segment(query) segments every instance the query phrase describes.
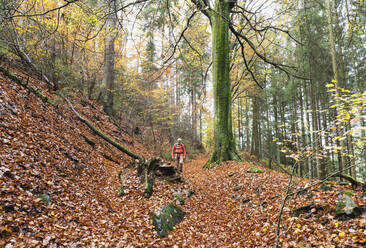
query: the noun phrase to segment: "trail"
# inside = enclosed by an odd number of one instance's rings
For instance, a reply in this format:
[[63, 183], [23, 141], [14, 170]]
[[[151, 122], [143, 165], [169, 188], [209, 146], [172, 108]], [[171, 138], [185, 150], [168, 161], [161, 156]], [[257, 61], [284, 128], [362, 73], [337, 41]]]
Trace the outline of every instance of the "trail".
[[[183, 169], [184, 183], [169, 184], [156, 180], [152, 197], [148, 199], [142, 197], [143, 187], [135, 169], [128, 170], [125, 176], [125, 196], [119, 196], [120, 182], [117, 173], [130, 162], [128, 157], [95, 135], [65, 106], [60, 105], [57, 111], [0, 73], [0, 247], [206, 247], [272, 247], [275, 239], [275, 232], [281, 198], [288, 181], [287, 175], [263, 168], [263, 174], [247, 174], [247, 168], [259, 166], [253, 162], [228, 162], [210, 170], [201, 168], [209, 158], [202, 156], [185, 163]], [[345, 247], [349, 244], [360, 247], [366, 243], [366, 214], [358, 218], [342, 221], [334, 219], [335, 204], [340, 193], [351, 189], [354, 193], [354, 199], [359, 206], [366, 207], [366, 199], [360, 191], [353, 190], [350, 186], [339, 186], [332, 182], [332, 189], [326, 193], [318, 186], [305, 196], [295, 196], [289, 201], [284, 210], [282, 230], [287, 230], [287, 235], [282, 237], [282, 247]], [[181, 206], [186, 215], [183, 220], [164, 238], [158, 236], [152, 224], [150, 211], [158, 213], [164, 205], [174, 200], [173, 192], [180, 191], [186, 188], [193, 189], [196, 193]], [[136, 141], [123, 130], [117, 130], [100, 108], [94, 108], [94, 103], [83, 100], [88, 104], [74, 104], [78, 111], [113, 137], [122, 140], [129, 149], [146, 157], [157, 156], [145, 145]], [[306, 218], [290, 218], [291, 209], [308, 204], [321, 206], [325, 209]], [[53, 92], [48, 92], [42, 82], [31, 79], [29, 83], [41, 87], [46, 94], [53, 99], [58, 99]], [[311, 181], [304, 179], [295, 179], [295, 190]], [[95, 147], [88, 144], [82, 136], [87, 136], [95, 142]], [[39, 194], [48, 195], [50, 202], [44, 202]], [[243, 186], [235, 192], [234, 188], [239, 185]], [[114, 160], [107, 159], [106, 154]]]
[[[260, 231], [265, 226], [271, 222], [273, 216], [269, 215], [268, 208], [258, 207], [257, 206], [266, 199], [266, 196], [261, 196], [256, 194], [255, 190], [259, 185], [264, 189], [270, 184], [267, 173], [252, 175], [247, 175], [244, 177], [246, 170], [251, 165], [244, 163], [234, 163], [236, 162], [225, 163], [221, 166], [211, 170], [201, 168], [209, 158], [201, 157], [184, 165], [183, 173], [185, 182], [193, 187], [197, 191], [193, 203], [187, 207], [188, 213], [182, 226], [178, 227], [179, 236], [186, 236], [189, 240], [191, 235], [195, 236], [193, 245], [196, 246], [203, 244], [214, 247], [250, 247], [254, 245], [257, 247], [267, 247], [267, 242], [274, 242], [274, 233], [264, 237]], [[242, 199], [250, 200], [250, 202], [241, 206], [233, 197], [241, 195]], [[239, 184], [243, 185], [243, 188], [237, 192], [233, 191], [234, 187]], [[236, 173], [234, 176], [229, 176], [229, 172]], [[277, 200], [271, 204], [280, 203]], [[265, 232], [270, 232], [269, 226]], [[275, 208], [272, 205], [270, 209]], [[257, 207], [255, 211], [252, 210]]]

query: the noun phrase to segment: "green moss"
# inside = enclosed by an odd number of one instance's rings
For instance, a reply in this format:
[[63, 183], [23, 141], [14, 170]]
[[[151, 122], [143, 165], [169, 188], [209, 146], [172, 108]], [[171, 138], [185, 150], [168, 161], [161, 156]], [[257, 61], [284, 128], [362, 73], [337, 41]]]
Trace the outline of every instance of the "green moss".
[[50, 203], [50, 199], [49, 195], [40, 193], [38, 195], [42, 200], [42, 201], [48, 205]]
[[124, 196], [125, 195], [124, 186], [122, 185], [120, 189], [119, 194], [120, 196]]
[[146, 198], [152, 197], [151, 196], [153, 192], [153, 179], [151, 178], [147, 178], [147, 181], [145, 183], [145, 189], [143, 195]]
[[165, 205], [162, 210], [159, 216], [155, 214], [156, 213], [150, 212], [150, 216], [152, 217], [152, 221], [155, 228], [159, 236], [165, 237], [168, 233], [170, 231], [174, 228], [175, 225], [182, 221], [184, 217], [184, 213], [181, 209], [181, 208], [176, 205], [172, 203], [168, 203], [170, 204]]
[[349, 196], [353, 196], [354, 194], [354, 192], [350, 190], [347, 190], [343, 192], [343, 194]]
[[248, 169], [247, 172], [248, 173], [262, 173], [264, 172], [260, 169], [258, 168], [254, 168], [252, 167]]
[[262, 159], [261, 158], [260, 162], [265, 165], [268, 166], [269, 163], [268, 160]]
[[175, 199], [176, 199], [180, 202], [178, 203], [182, 205], [185, 203], [185, 199], [184, 198], [181, 194], [177, 193], [174, 193], [173, 195]]
[[344, 209], [346, 205], [347, 204], [343, 201], [339, 201], [339, 203], [338, 201], [336, 205], [336, 209], [335, 211], [336, 215], [340, 215], [344, 213]]
[[43, 101], [49, 104], [55, 108], [57, 108], [57, 105], [49, 98], [45, 95], [44, 95], [42, 91], [28, 84], [28, 82], [25, 82], [20, 78], [16, 75], [4, 68], [0, 67], [0, 71], [6, 76], [10, 79], [24, 87], [33, 93]]

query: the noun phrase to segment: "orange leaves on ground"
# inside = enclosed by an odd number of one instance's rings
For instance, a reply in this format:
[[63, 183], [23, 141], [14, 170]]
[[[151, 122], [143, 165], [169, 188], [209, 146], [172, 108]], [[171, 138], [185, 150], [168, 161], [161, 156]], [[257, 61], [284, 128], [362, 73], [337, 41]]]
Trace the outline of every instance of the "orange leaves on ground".
[[[212, 247], [268, 247], [273, 246], [281, 198], [289, 178], [284, 174], [263, 169], [264, 173], [253, 174], [247, 173], [247, 169], [256, 165], [252, 163], [227, 162], [212, 170], [202, 170], [207, 158], [201, 157], [184, 165], [184, 184], [168, 185], [157, 180], [151, 199], [142, 198], [143, 187], [134, 169], [129, 170], [125, 177], [125, 196], [118, 197], [120, 184], [117, 172], [129, 162], [129, 158], [89, 131], [64, 105], [60, 104], [58, 112], [4, 77], [0, 75], [0, 247], [11, 247], [74, 247], [198, 247], [202, 245]], [[363, 246], [366, 242], [366, 215], [345, 221], [335, 219], [333, 214], [338, 194], [346, 189], [334, 184], [332, 190], [324, 192], [318, 186], [306, 195], [295, 195], [288, 203], [284, 210], [282, 229], [286, 234], [281, 237], [281, 247], [309, 247], [313, 245], [326, 247]], [[165, 238], [157, 237], [148, 211], [158, 212], [166, 204], [174, 199], [172, 192], [185, 189], [193, 189], [196, 193], [181, 206], [187, 215]], [[122, 141], [130, 150], [146, 157], [153, 156], [152, 152], [131, 138], [125, 130], [120, 130], [111, 124], [98, 105], [81, 97], [85, 105], [74, 104], [77, 110], [110, 136]], [[310, 215], [302, 214], [297, 217], [290, 217], [291, 209], [314, 203]], [[295, 179], [294, 191], [312, 182], [302, 179]], [[354, 197], [359, 206], [366, 207], [366, 199], [361, 197], [358, 191]], [[41, 83], [31, 80], [30, 84], [37, 84], [49, 97], [56, 98], [53, 94], [46, 91]], [[93, 140], [95, 147], [87, 143], [83, 136]], [[240, 184], [240, 189], [233, 191]]]

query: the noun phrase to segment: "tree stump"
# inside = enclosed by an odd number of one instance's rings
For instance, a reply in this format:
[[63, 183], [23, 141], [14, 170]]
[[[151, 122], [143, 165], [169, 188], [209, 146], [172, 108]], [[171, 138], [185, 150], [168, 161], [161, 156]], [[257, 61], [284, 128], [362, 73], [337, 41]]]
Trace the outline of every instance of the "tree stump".
[[136, 161], [138, 174], [141, 179], [141, 183], [144, 184], [144, 194], [143, 192], [144, 197], [149, 198], [153, 192], [153, 187], [155, 179], [156, 178], [160, 179], [168, 183], [177, 183], [182, 182], [181, 176], [177, 174], [175, 167], [166, 162], [160, 158], [156, 157], [157, 158], [152, 158], [146, 161]]

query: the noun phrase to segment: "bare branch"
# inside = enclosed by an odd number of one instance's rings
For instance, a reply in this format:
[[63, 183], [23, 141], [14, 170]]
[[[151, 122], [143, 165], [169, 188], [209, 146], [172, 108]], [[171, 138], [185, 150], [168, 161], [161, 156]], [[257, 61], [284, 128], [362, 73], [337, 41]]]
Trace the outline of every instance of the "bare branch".
[[163, 63], [164, 64], [166, 64], [174, 55], [181, 39], [183, 38], [184, 34], [187, 30], [189, 28], [190, 22], [193, 18], [197, 12], [197, 9], [196, 12], [195, 10], [187, 20], [186, 26], [185, 27], [182, 31], [178, 39], [179, 40], [176, 40], [174, 45], [173, 50], [171, 54]]
[[16, 9], [16, 12], [22, 13], [21, 14], [8, 17], [6, 17], [7, 19], [21, 17], [30, 17], [43, 16], [49, 13], [60, 10], [61, 9], [66, 7], [71, 4], [80, 1], [78, 0], [73, 0], [69, 1], [65, 0], [66, 3], [65, 4], [58, 7], [53, 8], [40, 13], [31, 14], [27, 14], [23, 13], [20, 11]]

